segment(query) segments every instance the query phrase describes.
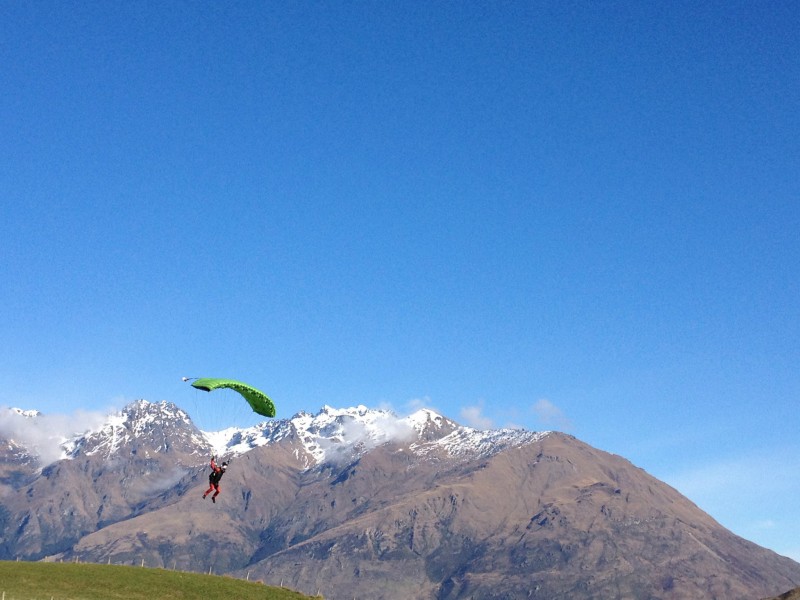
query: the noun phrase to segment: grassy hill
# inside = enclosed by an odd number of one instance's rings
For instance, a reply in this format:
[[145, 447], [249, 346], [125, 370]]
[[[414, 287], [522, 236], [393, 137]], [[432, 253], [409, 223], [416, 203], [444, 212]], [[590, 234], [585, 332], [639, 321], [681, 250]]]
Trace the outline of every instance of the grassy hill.
[[218, 599], [234, 600], [306, 600], [310, 598], [296, 592], [232, 578], [174, 571], [126, 566], [87, 564], [8, 562], [0, 561], [0, 598], [7, 600], [210, 600]]

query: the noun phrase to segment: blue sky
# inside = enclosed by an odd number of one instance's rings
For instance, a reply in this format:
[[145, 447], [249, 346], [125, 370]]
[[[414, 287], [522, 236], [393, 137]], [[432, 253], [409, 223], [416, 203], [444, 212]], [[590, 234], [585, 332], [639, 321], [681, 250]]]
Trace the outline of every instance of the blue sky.
[[736, 533], [800, 560], [798, 402], [800, 395], [800, 11], [795, 2], [539, 3], [220, 2], [52, 3], [0, 1], [0, 379], [0, 404], [58, 413], [104, 410], [140, 398], [196, 405], [180, 376], [229, 376], [255, 383], [274, 398], [280, 418], [322, 406], [393, 406], [400, 414], [424, 403], [465, 424], [564, 430], [601, 449], [615, 452], [675, 486]]

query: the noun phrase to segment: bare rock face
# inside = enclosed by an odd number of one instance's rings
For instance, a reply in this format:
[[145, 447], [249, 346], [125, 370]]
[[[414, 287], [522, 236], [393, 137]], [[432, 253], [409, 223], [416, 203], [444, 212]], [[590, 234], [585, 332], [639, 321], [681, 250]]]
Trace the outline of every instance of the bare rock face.
[[36, 477], [38, 466], [36, 459], [13, 441], [0, 442], [0, 497], [31, 482]]
[[778, 596], [769, 598], [763, 600], [800, 600], [800, 588], [796, 588], [786, 592]]
[[620, 457], [603, 452], [563, 434], [503, 430], [478, 433], [426, 410], [404, 421], [362, 407], [340, 411], [326, 407], [317, 415], [302, 414], [213, 441], [236, 456], [222, 481], [222, 493], [215, 504], [201, 498], [207, 482], [205, 464], [213, 446], [174, 405], [137, 403], [110, 425], [73, 443], [66, 458], [36, 472], [20, 463], [20, 478], [0, 496], [1, 558], [58, 559], [135, 564], [229, 574], [324, 595], [327, 599], [406, 599], [527, 598], [566, 599], [633, 598], [754, 600], [776, 594], [800, 584], [800, 564], [731, 534], [682, 495]]

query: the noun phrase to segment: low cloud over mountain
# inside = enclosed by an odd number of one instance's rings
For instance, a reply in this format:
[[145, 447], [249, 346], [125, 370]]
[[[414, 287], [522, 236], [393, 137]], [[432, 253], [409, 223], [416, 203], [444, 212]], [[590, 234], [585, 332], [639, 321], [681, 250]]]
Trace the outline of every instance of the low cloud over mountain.
[[47, 415], [34, 410], [21, 410], [16, 408], [0, 407], [0, 439], [13, 440], [46, 465], [64, 457], [64, 443], [85, 433], [101, 427], [108, 418], [108, 414], [83, 411], [77, 411], [71, 414]]

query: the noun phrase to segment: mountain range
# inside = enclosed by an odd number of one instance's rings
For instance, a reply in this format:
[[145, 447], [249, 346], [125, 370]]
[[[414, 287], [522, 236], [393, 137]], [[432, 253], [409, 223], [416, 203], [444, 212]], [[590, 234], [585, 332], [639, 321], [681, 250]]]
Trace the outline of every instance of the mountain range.
[[[141, 399], [87, 431], [59, 440], [60, 458], [46, 465], [21, 436], [0, 438], [0, 559], [106, 562], [228, 574], [338, 600], [355, 598], [436, 600], [544, 598], [549, 600], [617, 598], [757, 600], [800, 585], [800, 564], [732, 534], [678, 492], [621, 457], [599, 450], [563, 433], [505, 429], [485, 431], [467, 428], [426, 408], [402, 419], [385, 410], [323, 408], [316, 414], [300, 413], [289, 419], [267, 421], [251, 428], [202, 433], [183, 410], [169, 402], [150, 403]], [[207, 486], [208, 458], [215, 454], [231, 462], [216, 504], [200, 497]], [[17, 411], [8, 417], [32, 426], [43, 416], [34, 411]]]

